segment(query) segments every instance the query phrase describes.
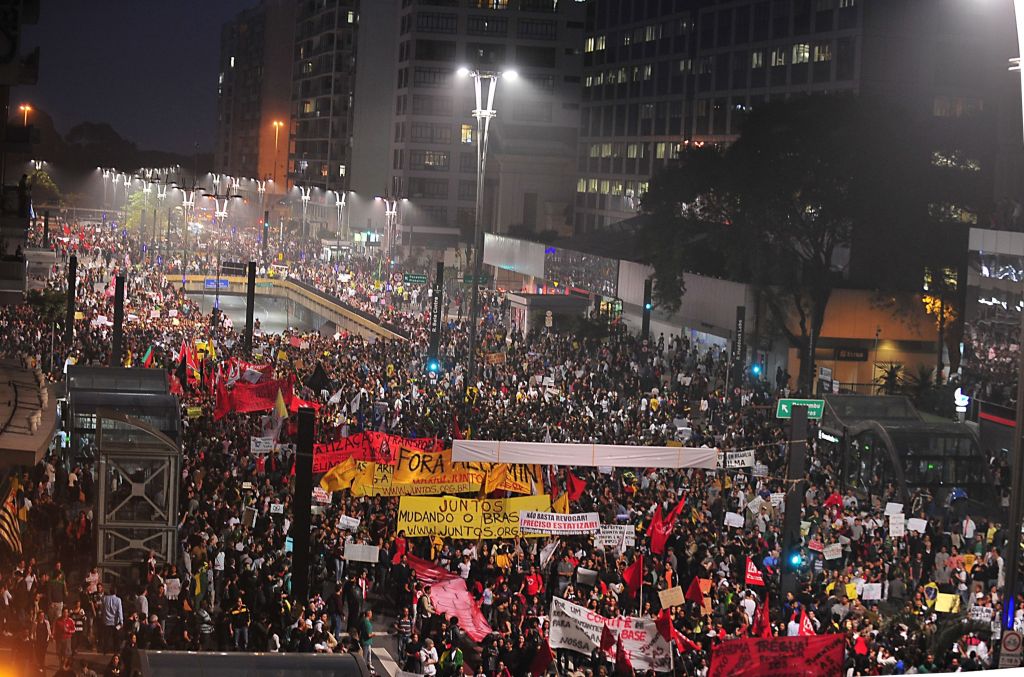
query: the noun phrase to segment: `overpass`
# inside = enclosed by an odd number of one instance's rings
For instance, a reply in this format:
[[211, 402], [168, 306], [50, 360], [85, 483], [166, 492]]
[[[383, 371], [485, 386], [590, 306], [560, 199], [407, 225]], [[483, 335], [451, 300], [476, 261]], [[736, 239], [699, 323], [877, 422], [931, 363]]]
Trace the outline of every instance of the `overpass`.
[[[340, 331], [346, 331], [371, 339], [408, 340], [407, 332], [389, 323], [383, 322], [371, 314], [319, 289], [297, 280], [268, 277], [261, 277], [256, 279], [256, 295], [286, 300], [301, 306], [330, 322]], [[220, 276], [220, 295], [245, 295], [247, 282], [244, 276]], [[206, 288], [206, 276], [190, 275], [184, 277], [187, 293], [211, 293], [211, 289]]]

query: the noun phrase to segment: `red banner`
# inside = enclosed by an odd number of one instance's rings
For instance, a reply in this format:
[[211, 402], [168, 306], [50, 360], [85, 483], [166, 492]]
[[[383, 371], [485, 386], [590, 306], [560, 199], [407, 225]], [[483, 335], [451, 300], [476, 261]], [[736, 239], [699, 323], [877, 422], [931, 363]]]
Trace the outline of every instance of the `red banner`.
[[230, 392], [231, 410], [240, 413], [245, 413], [272, 410], [275, 405], [279, 389], [287, 407], [294, 397], [292, 382], [288, 380], [270, 380], [256, 384], [250, 384], [239, 381]]
[[438, 438], [409, 438], [377, 432], [361, 432], [332, 443], [314, 445], [313, 473], [322, 473], [349, 458], [362, 461], [369, 461], [392, 466], [397, 462], [402, 446], [408, 447], [428, 452], [440, 452], [444, 448]]
[[832, 677], [841, 674], [844, 657], [844, 634], [815, 636], [780, 637], [769, 639], [740, 639], [725, 641], [713, 649], [710, 671], [710, 677]]
[[430, 596], [436, 610], [448, 616], [453, 616], [459, 619], [459, 625], [475, 642], [480, 642], [491, 633], [491, 629], [475, 601], [468, 592], [465, 581], [459, 576], [434, 565], [427, 561], [411, 555], [407, 555], [409, 565], [415, 573], [417, 580], [431, 586]]

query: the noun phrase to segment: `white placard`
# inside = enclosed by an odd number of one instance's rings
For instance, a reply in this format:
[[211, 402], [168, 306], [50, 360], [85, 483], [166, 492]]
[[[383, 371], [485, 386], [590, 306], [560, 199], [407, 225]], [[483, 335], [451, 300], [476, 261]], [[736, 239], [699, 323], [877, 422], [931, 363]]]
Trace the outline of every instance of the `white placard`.
[[912, 531], [922, 534], [924, 533], [927, 527], [927, 521], [920, 518], [909, 518], [906, 522], [906, 529]]
[[823, 551], [824, 558], [827, 560], [832, 560], [839, 559], [842, 555], [842, 545], [838, 543], [826, 545]]
[[379, 562], [379, 546], [352, 543], [354, 542], [348, 540], [345, 544], [344, 555], [345, 559], [352, 561], [357, 561], [375, 563]]
[[250, 453], [255, 456], [269, 454], [275, 446], [275, 438], [271, 436], [263, 437], [254, 437], [256, 436], [250, 438]]
[[905, 516], [901, 513], [899, 514], [893, 514], [889, 515], [889, 533], [892, 538], [902, 538], [905, 534]]
[[903, 513], [903, 503], [887, 502], [884, 514], [888, 516], [888, 515], [901, 514]]
[[601, 527], [599, 514], [595, 512], [572, 514], [566, 514], [523, 510], [519, 512], [519, 530], [524, 533], [538, 533], [558, 535], [572, 535], [597, 533]]
[[768, 469], [767, 465], [755, 461], [753, 468], [753, 476], [758, 477], [766, 477], [768, 474]]
[[970, 620], [979, 622], [990, 623], [993, 617], [993, 610], [991, 607], [973, 606], [968, 611], [968, 616]]
[[173, 318], [179, 317], [178, 316], [178, 310], [176, 309], [170, 309], [168, 312], [168, 317]]
[[764, 503], [764, 500], [759, 496], [754, 496], [756, 497], [747, 503], [747, 508], [751, 513], [755, 515], [759, 514], [761, 507]]
[[361, 518], [356, 518], [344, 515], [341, 515], [338, 520], [338, 528], [349, 531], [357, 531], [361, 522]]
[[882, 583], [865, 583], [862, 588], [861, 595], [862, 600], [865, 601], [882, 600]]
[[770, 495], [770, 501], [772, 505], [776, 507], [780, 506], [784, 503], [785, 499], [785, 492], [775, 492]]
[[729, 469], [753, 467], [755, 460], [755, 453], [753, 449], [740, 451], [730, 452], [726, 452], [725, 457], [725, 467]]
[[152, 319], [156, 319], [160, 318], [160, 311], [158, 310], [151, 310], [150, 313], [149, 317]]
[[275, 503], [270, 505], [270, 514], [284, 514], [284, 508], [283, 504], [279, 503]]
[[732, 512], [727, 512], [725, 516], [725, 527], [731, 527], [742, 528], [744, 525], [744, 518], [739, 514]]
[[177, 600], [181, 591], [181, 581], [177, 578], [169, 578], [164, 580], [166, 598], [170, 600]]
[[322, 505], [326, 505], [331, 503], [331, 498], [330, 494], [320, 487], [317, 486], [312, 489], [312, 498], [313, 502]]
[[636, 531], [632, 525], [612, 525], [602, 524], [598, 533], [595, 537], [595, 546], [603, 548], [612, 548], [620, 552], [626, 548], [635, 547]]

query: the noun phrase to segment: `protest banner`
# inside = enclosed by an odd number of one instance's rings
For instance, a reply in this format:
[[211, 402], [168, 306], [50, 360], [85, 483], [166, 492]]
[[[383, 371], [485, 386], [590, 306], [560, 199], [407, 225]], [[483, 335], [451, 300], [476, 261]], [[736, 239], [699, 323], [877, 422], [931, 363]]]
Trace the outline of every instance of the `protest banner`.
[[727, 640], [713, 647], [709, 677], [789, 677], [793, 675], [804, 677], [833, 677], [842, 673], [843, 666], [845, 637], [840, 633], [831, 635], [779, 637], [764, 639], [756, 638]]
[[164, 580], [165, 589], [165, 593], [168, 600], [177, 600], [180, 595], [182, 585], [181, 584], [181, 580], [177, 578], [168, 578]]
[[401, 448], [405, 447], [432, 452], [442, 451], [441, 441], [436, 438], [409, 438], [377, 432], [369, 431], [354, 434], [332, 443], [314, 445], [313, 474], [322, 473], [351, 457], [363, 461], [370, 461], [394, 466]]
[[761, 506], [765, 504], [765, 502], [760, 496], [756, 496], [752, 499], [751, 499], [747, 505], [747, 510], [749, 510], [752, 514], [757, 515], [760, 513]]
[[480, 642], [491, 633], [491, 629], [479, 608], [478, 604], [469, 593], [464, 579], [433, 564], [433, 563], [408, 554], [408, 563], [416, 576], [416, 580], [432, 587], [431, 596], [436, 612], [458, 618], [460, 627], [474, 642]]
[[892, 538], [902, 538], [905, 534], [905, 516], [901, 513], [889, 514], [889, 533]]
[[968, 618], [972, 621], [985, 623], [989, 623], [992, 621], [994, 614], [994, 610], [990, 607], [976, 606], [969, 607], [968, 613]]
[[672, 652], [668, 641], [659, 632], [653, 620], [627, 617], [607, 618], [582, 606], [577, 605], [560, 598], [553, 598], [551, 607], [549, 644], [552, 649], [567, 649], [588, 656], [599, 647], [603, 628], [607, 627], [615, 638], [621, 638], [622, 646], [634, 668], [641, 670], [653, 669], [658, 672], [669, 672], [673, 669]]
[[753, 467], [755, 460], [755, 453], [753, 449], [743, 451], [725, 452], [724, 468], [731, 469]]
[[636, 533], [634, 525], [614, 525], [602, 524], [595, 538], [595, 546], [606, 549], [610, 548], [620, 552], [629, 547], [635, 547], [636, 541]]
[[202, 406], [189, 406], [186, 410], [186, 414], [187, 418], [191, 419], [195, 419], [199, 418], [202, 414]]
[[340, 515], [338, 521], [338, 528], [349, 531], [357, 531], [361, 522], [361, 518], [356, 518], [344, 515]]
[[774, 508], [782, 505], [785, 500], [785, 492], [775, 492], [770, 494], [770, 501]]
[[379, 547], [377, 546], [362, 544], [357, 544], [351, 541], [346, 541], [344, 548], [344, 556], [346, 560], [365, 562], [376, 564], [379, 560]]
[[662, 608], [667, 609], [677, 606], [681, 606], [685, 603], [683, 591], [680, 585], [666, 590], [659, 591], [659, 598]]
[[574, 514], [528, 511], [524, 510], [519, 512], [519, 528], [522, 533], [527, 534], [575, 535], [596, 533], [601, 527], [599, 514], [595, 512]]
[[317, 504], [326, 505], [331, 503], [331, 495], [319, 486], [315, 486], [312, 491], [312, 501]]
[[449, 496], [437, 497], [402, 496], [400, 501], [397, 530], [404, 531], [407, 537], [436, 536], [442, 538], [473, 539], [519, 538], [519, 513], [523, 510], [546, 512], [550, 510], [550, 495], [540, 495], [502, 499], [463, 499]]

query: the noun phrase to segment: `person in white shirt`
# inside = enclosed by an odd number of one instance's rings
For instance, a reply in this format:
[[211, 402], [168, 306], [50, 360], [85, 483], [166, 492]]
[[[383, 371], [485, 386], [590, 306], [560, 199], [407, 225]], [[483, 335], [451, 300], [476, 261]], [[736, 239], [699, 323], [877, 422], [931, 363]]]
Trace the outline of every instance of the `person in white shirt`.
[[976, 523], [967, 514], [961, 524], [962, 528], [962, 535], [966, 542], [974, 539], [976, 528]]
[[420, 652], [420, 661], [424, 675], [433, 676], [437, 674], [438, 655], [432, 639], [428, 638], [424, 640], [424, 645]]

